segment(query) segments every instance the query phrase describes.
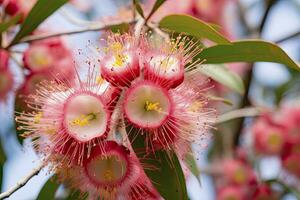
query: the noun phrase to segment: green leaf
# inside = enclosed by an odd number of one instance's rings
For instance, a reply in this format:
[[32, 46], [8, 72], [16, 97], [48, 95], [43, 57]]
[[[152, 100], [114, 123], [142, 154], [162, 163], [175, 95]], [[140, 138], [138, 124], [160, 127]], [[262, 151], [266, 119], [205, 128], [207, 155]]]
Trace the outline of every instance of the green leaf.
[[144, 13], [141, 6], [139, 2], [139, 0], [133, 0], [133, 5], [134, 3], [135, 8], [140, 15], [144, 18], [145, 18], [144, 15]]
[[184, 160], [188, 168], [194, 176], [195, 176], [201, 186], [200, 172], [199, 167], [198, 169], [197, 163], [193, 154], [191, 153], [187, 153], [185, 156]]
[[133, 148], [141, 162], [143, 163], [143, 166], [148, 166], [144, 170], [147, 175], [150, 179], [152, 183], [160, 194], [165, 200], [186, 200], [188, 199], [186, 187], [185, 178], [179, 161], [174, 151], [169, 151], [159, 150], [154, 153], [146, 153], [146, 149], [145, 142], [146, 140], [145, 135], [138, 134], [138, 130], [128, 124], [127, 126], [127, 132]]
[[292, 68], [296, 70], [300, 71], [299, 65], [288, 56], [280, 47], [275, 44], [269, 42], [258, 40], [242, 40], [244, 41], [239, 41], [231, 43], [233, 45], [218, 45], [204, 49], [198, 56], [198, 58], [205, 59], [207, 64], [225, 63], [238, 62], [271, 62], [283, 64]]
[[221, 102], [227, 105], [232, 106], [233, 104], [231, 100], [226, 98], [221, 97], [212, 95], [208, 95], [206, 96], [210, 99], [208, 100], [214, 101]]
[[241, 79], [239, 75], [238, 75], [234, 72], [230, 71], [226, 66], [222, 65], [200, 65], [198, 68], [201, 73], [205, 75], [235, 91], [242, 95], [245, 91], [245, 88], [243, 80]]
[[67, 2], [69, 1], [67, 0], [38, 0], [22, 24], [21, 28], [13, 40], [10, 45], [11, 46], [18, 43], [22, 38], [30, 34], [45, 20], [58, 9]]
[[163, 29], [168, 29], [166, 30], [174, 31], [180, 33], [185, 33], [189, 35], [191, 35], [197, 38], [204, 39], [204, 38], [212, 41], [218, 44], [230, 44], [230, 41], [223, 36], [218, 32], [215, 29], [215, 28], [208, 24], [198, 19], [191, 16], [185, 15], [181, 15], [175, 14], [177, 15], [170, 15], [163, 18], [159, 23], [159, 27]]
[[70, 194], [64, 199], [67, 200], [86, 200], [88, 197], [88, 193], [83, 193], [79, 190], [72, 190], [68, 193]]
[[153, 7], [148, 16], [146, 20], [149, 20], [153, 14], [157, 11], [162, 4], [165, 3], [166, 0], [156, 0], [156, 1]]
[[110, 26], [110, 30], [115, 33], [125, 33], [129, 31], [130, 25], [127, 23], [123, 23], [119, 24]]
[[0, 34], [5, 31], [10, 27], [13, 25], [15, 25], [20, 20], [21, 16], [22, 15], [18, 14], [11, 18], [7, 21], [0, 23]]
[[50, 177], [46, 183], [45, 183], [38, 196], [36, 199], [37, 200], [54, 199], [55, 199], [55, 194], [59, 186], [60, 185], [55, 182], [56, 177], [55, 175], [51, 177]]

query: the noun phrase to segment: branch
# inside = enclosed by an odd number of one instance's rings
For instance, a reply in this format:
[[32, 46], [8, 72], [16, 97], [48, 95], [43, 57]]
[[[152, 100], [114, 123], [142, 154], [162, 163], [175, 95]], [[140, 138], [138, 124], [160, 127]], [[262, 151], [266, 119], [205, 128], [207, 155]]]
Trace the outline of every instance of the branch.
[[296, 32], [283, 38], [276, 41], [274, 42], [277, 43], [282, 43], [283, 42], [294, 38], [300, 36], [300, 30]]
[[259, 29], [261, 33], [267, 21], [267, 19], [271, 10], [272, 6], [278, 2], [280, 0], [265, 0], [266, 4], [266, 9], [262, 18], [259, 28]]
[[17, 183], [16, 185], [12, 187], [8, 190], [7, 191], [0, 194], [0, 199], [8, 198], [9, 197], [15, 192], [24, 186], [30, 179], [39, 174], [39, 173], [45, 165], [44, 164], [43, 162], [42, 164], [40, 164], [37, 168], [33, 169], [31, 173], [18, 182]]
[[260, 115], [263, 111], [263, 109], [255, 107], [247, 107], [249, 108], [244, 108], [236, 110], [231, 111], [224, 114], [220, 115], [220, 117], [218, 118], [216, 123], [221, 123], [229, 121], [234, 119], [246, 117], [252, 117]]
[[125, 22], [114, 24], [106, 25], [102, 25], [90, 27], [73, 31], [64, 32], [53, 34], [48, 34], [34, 35], [26, 37], [19, 42], [18, 44], [23, 43], [29, 43], [35, 41], [42, 40], [50, 38], [55, 37], [66, 35], [70, 35], [83, 33], [87, 32], [100, 31], [108, 29], [113, 26], [115, 26], [119, 25], [123, 23], [127, 23], [131, 24], [135, 23], [135, 21], [131, 21], [129, 22]]

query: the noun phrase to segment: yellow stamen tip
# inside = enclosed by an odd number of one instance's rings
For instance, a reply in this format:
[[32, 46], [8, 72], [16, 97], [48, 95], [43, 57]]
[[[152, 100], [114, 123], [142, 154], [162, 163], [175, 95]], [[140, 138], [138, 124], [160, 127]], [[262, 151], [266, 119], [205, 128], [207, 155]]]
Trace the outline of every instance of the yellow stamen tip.
[[76, 126], [82, 127], [90, 125], [90, 121], [96, 118], [95, 114], [91, 113], [92, 114], [83, 115], [79, 116], [79, 117], [74, 119], [71, 123], [71, 125]]
[[152, 102], [146, 101], [145, 106], [145, 110], [148, 111], [157, 111], [158, 112], [162, 110], [161, 106], [160, 108], [159, 105], [161, 103], [157, 102]]
[[42, 112], [38, 112], [34, 117], [34, 123], [36, 124], [40, 123], [40, 121], [42, 117], [43, 113]]

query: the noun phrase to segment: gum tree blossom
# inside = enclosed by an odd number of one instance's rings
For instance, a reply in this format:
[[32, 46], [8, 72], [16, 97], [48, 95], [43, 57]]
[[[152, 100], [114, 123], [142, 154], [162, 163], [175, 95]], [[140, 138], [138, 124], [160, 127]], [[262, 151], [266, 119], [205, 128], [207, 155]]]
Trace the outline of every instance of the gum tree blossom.
[[64, 172], [58, 173], [62, 176], [60, 178], [70, 185], [73, 188], [79, 189], [83, 192], [87, 192], [89, 194], [89, 198], [94, 199], [98, 198], [111, 200], [116, 199], [136, 199], [134, 200], [145, 199], [154, 200], [159, 199], [159, 195], [155, 190], [149, 180], [144, 173], [134, 153], [126, 147], [113, 141], [107, 141], [103, 149], [96, 148], [92, 148], [90, 157], [84, 160], [82, 166], [76, 165], [69, 169], [68, 172]]
[[283, 149], [285, 144], [286, 138], [284, 134], [285, 130], [282, 126], [270, 123], [266, 118], [262, 117], [262, 118], [257, 120], [257, 122], [253, 125], [252, 129], [254, 136], [254, 140], [255, 150], [261, 154], [272, 155], [280, 154], [281, 153]]
[[[105, 47], [96, 49], [99, 53], [95, 63], [85, 62], [90, 65], [85, 80], [77, 76], [77, 81], [70, 81], [62, 75], [58, 76], [53, 80], [43, 81], [34, 94], [28, 96], [27, 105], [32, 111], [21, 113], [15, 118], [20, 125], [19, 129], [25, 130], [25, 136], [32, 138], [35, 146], [46, 162], [50, 162], [62, 181], [67, 183], [72, 187], [80, 189], [83, 193], [88, 192], [92, 198], [116, 199], [120, 198], [140, 200], [144, 198], [151, 199], [160, 199], [158, 195], [145, 174], [131, 146], [127, 137], [133, 134], [141, 134], [146, 136], [145, 143], [148, 150], [154, 151], [160, 149], [170, 150], [172, 148], [180, 154], [180, 147], [191, 142], [200, 143], [209, 136], [208, 132], [215, 120], [215, 110], [209, 107], [208, 100], [206, 96], [207, 88], [195, 69], [196, 65], [202, 64], [200, 60], [193, 57], [202, 50], [195, 47], [198, 45], [181, 36], [163, 45], [152, 46], [152, 38], [143, 34], [138, 41], [130, 34], [121, 35], [110, 33], [105, 41]], [[48, 71], [53, 59], [53, 64], [57, 63], [56, 53], [47, 53], [52, 51], [51, 47], [57, 45], [51, 41], [49, 48], [49, 43], [35, 44], [24, 54], [24, 62], [33, 75], [42, 74]], [[118, 133], [118, 126], [122, 127], [124, 120], [127, 127], [131, 126], [127, 133]]]
[[[71, 85], [68, 81], [58, 80], [42, 82], [35, 95], [29, 95], [28, 106], [34, 111], [27, 113], [23, 113], [17, 117], [17, 121], [22, 124], [20, 128], [26, 131], [26, 134], [33, 138], [40, 138], [35, 145], [44, 147], [40, 149], [41, 153], [45, 153], [46, 159], [50, 159], [57, 154], [61, 154], [66, 157], [71, 161], [75, 160], [79, 163], [82, 163], [83, 159], [90, 156], [90, 151], [93, 146], [98, 146], [101, 150], [104, 144], [102, 142], [107, 136], [109, 129], [111, 112], [114, 100], [114, 88], [110, 87], [107, 82], [101, 82], [101, 84], [97, 84], [98, 76], [90, 75], [84, 83], [79, 77], [78, 82]], [[45, 137], [46, 144], [42, 144]]]
[[64, 42], [61, 38], [54, 38], [46, 40], [42, 41], [33, 42], [29, 47], [24, 53], [23, 57], [24, 65], [31, 73], [41, 73], [50, 74], [47, 76], [51, 77], [59, 74], [65, 78], [71, 80], [75, 74], [73, 58], [71, 52], [67, 47]]

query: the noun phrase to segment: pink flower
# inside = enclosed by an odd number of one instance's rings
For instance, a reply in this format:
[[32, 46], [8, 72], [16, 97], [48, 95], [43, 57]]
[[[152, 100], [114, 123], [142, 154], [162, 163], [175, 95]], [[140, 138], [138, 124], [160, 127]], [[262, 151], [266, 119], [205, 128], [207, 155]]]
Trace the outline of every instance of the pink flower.
[[103, 199], [118, 199], [120, 198], [128, 200], [134, 199], [137, 200], [146, 198], [155, 200], [159, 197], [149, 180], [145, 175], [134, 153], [124, 146], [112, 141], [107, 141], [102, 149], [95, 147], [91, 149], [90, 156], [89, 158], [84, 159], [82, 166], [74, 165], [66, 170], [59, 171], [59, 176], [73, 188], [79, 189], [82, 193], [86, 192], [89, 194], [89, 198], [94, 199], [100, 198]]
[[64, 77], [69, 80], [73, 79], [75, 73], [74, 66], [73, 58], [71, 53], [64, 43], [60, 38], [55, 38], [46, 40], [43, 41], [39, 41], [31, 44], [28, 49], [24, 53], [23, 59], [24, 65], [31, 73], [39, 73], [43, 72], [51, 76], [55, 76], [58, 74]]
[[265, 184], [260, 184], [262, 185], [258, 185], [255, 191], [253, 196], [253, 200], [275, 200], [279, 198], [276, 198], [272, 190], [269, 186]]
[[286, 138], [284, 134], [285, 130], [282, 126], [274, 124], [269, 123], [266, 119], [262, 117], [262, 118], [258, 119], [256, 123], [254, 124], [252, 128], [254, 139], [255, 150], [260, 153], [263, 154], [273, 155], [280, 154], [282, 151], [285, 144]]
[[13, 75], [10, 70], [9, 68], [5, 68], [1, 69], [0, 67], [0, 101], [2, 101], [6, 100], [7, 96], [8, 95], [11, 90], [12, 92], [14, 82]]
[[245, 200], [244, 193], [243, 195], [243, 191], [240, 187], [232, 186], [227, 186], [220, 188], [217, 194], [217, 200]]
[[282, 164], [283, 166], [287, 171], [300, 178], [300, 163], [299, 161], [300, 157], [300, 153], [296, 153], [292, 152], [291, 153], [283, 156], [282, 159]]
[[5, 69], [9, 68], [8, 67], [9, 55], [7, 51], [0, 49], [0, 70]]
[[113, 90], [107, 82], [98, 83], [98, 75], [91, 71], [91, 75], [88, 75], [86, 82], [82, 82], [79, 78], [77, 85], [64, 80], [56, 81], [50, 81], [42, 82], [35, 94], [29, 96], [28, 107], [33, 110], [27, 113], [23, 113], [15, 119], [21, 124], [22, 129], [27, 132], [26, 134], [36, 139], [36, 145], [41, 145], [46, 141], [48, 148], [42, 148], [40, 153], [46, 153], [46, 158], [52, 159], [57, 154], [61, 154], [73, 161], [74, 160], [81, 164], [85, 157], [89, 157], [89, 152], [94, 145], [98, 145], [99, 148], [103, 148], [102, 142], [107, 136], [110, 125], [110, 118], [113, 108], [116, 96]]
[[101, 76], [112, 84], [116, 86], [128, 86], [134, 79], [138, 77], [140, 73], [139, 54], [139, 49], [138, 44], [134, 37], [128, 34], [120, 35], [116, 34], [112, 34], [108, 36], [107, 43], [107, 47], [104, 48], [104, 55], [102, 59], [100, 64], [101, 68]]
[[36, 2], [36, 0], [25, 0], [27, 1], [21, 0], [3, 0], [3, 2], [5, 9], [6, 13], [13, 16], [14, 15], [21, 14], [22, 18], [23, 21], [26, 16], [27, 16], [31, 9], [34, 5]]
[[245, 163], [238, 160], [234, 160], [228, 159], [229, 160], [224, 160], [222, 165], [222, 169], [220, 169], [223, 173], [224, 178], [224, 182], [227, 184], [233, 184], [238, 186], [245, 185], [251, 185], [253, 186], [256, 182], [256, 177], [253, 170], [252, 170], [250, 166], [249, 166]]
[[9, 59], [9, 55], [7, 51], [3, 50], [0, 49], [0, 101], [2, 101], [6, 100], [8, 93], [13, 90], [14, 80], [13, 75], [8, 65]]
[[201, 63], [199, 59], [193, 61], [194, 57], [201, 52], [201, 48], [198, 47], [198, 42], [189, 41], [187, 37], [182, 36], [178, 36], [177, 39], [172, 40], [158, 45], [157, 41], [147, 40], [144, 45], [141, 58], [141, 62], [143, 66], [144, 72], [144, 79], [152, 81], [159, 84], [165, 88], [175, 88], [183, 82], [184, 78], [184, 73], [192, 69], [197, 65]]

